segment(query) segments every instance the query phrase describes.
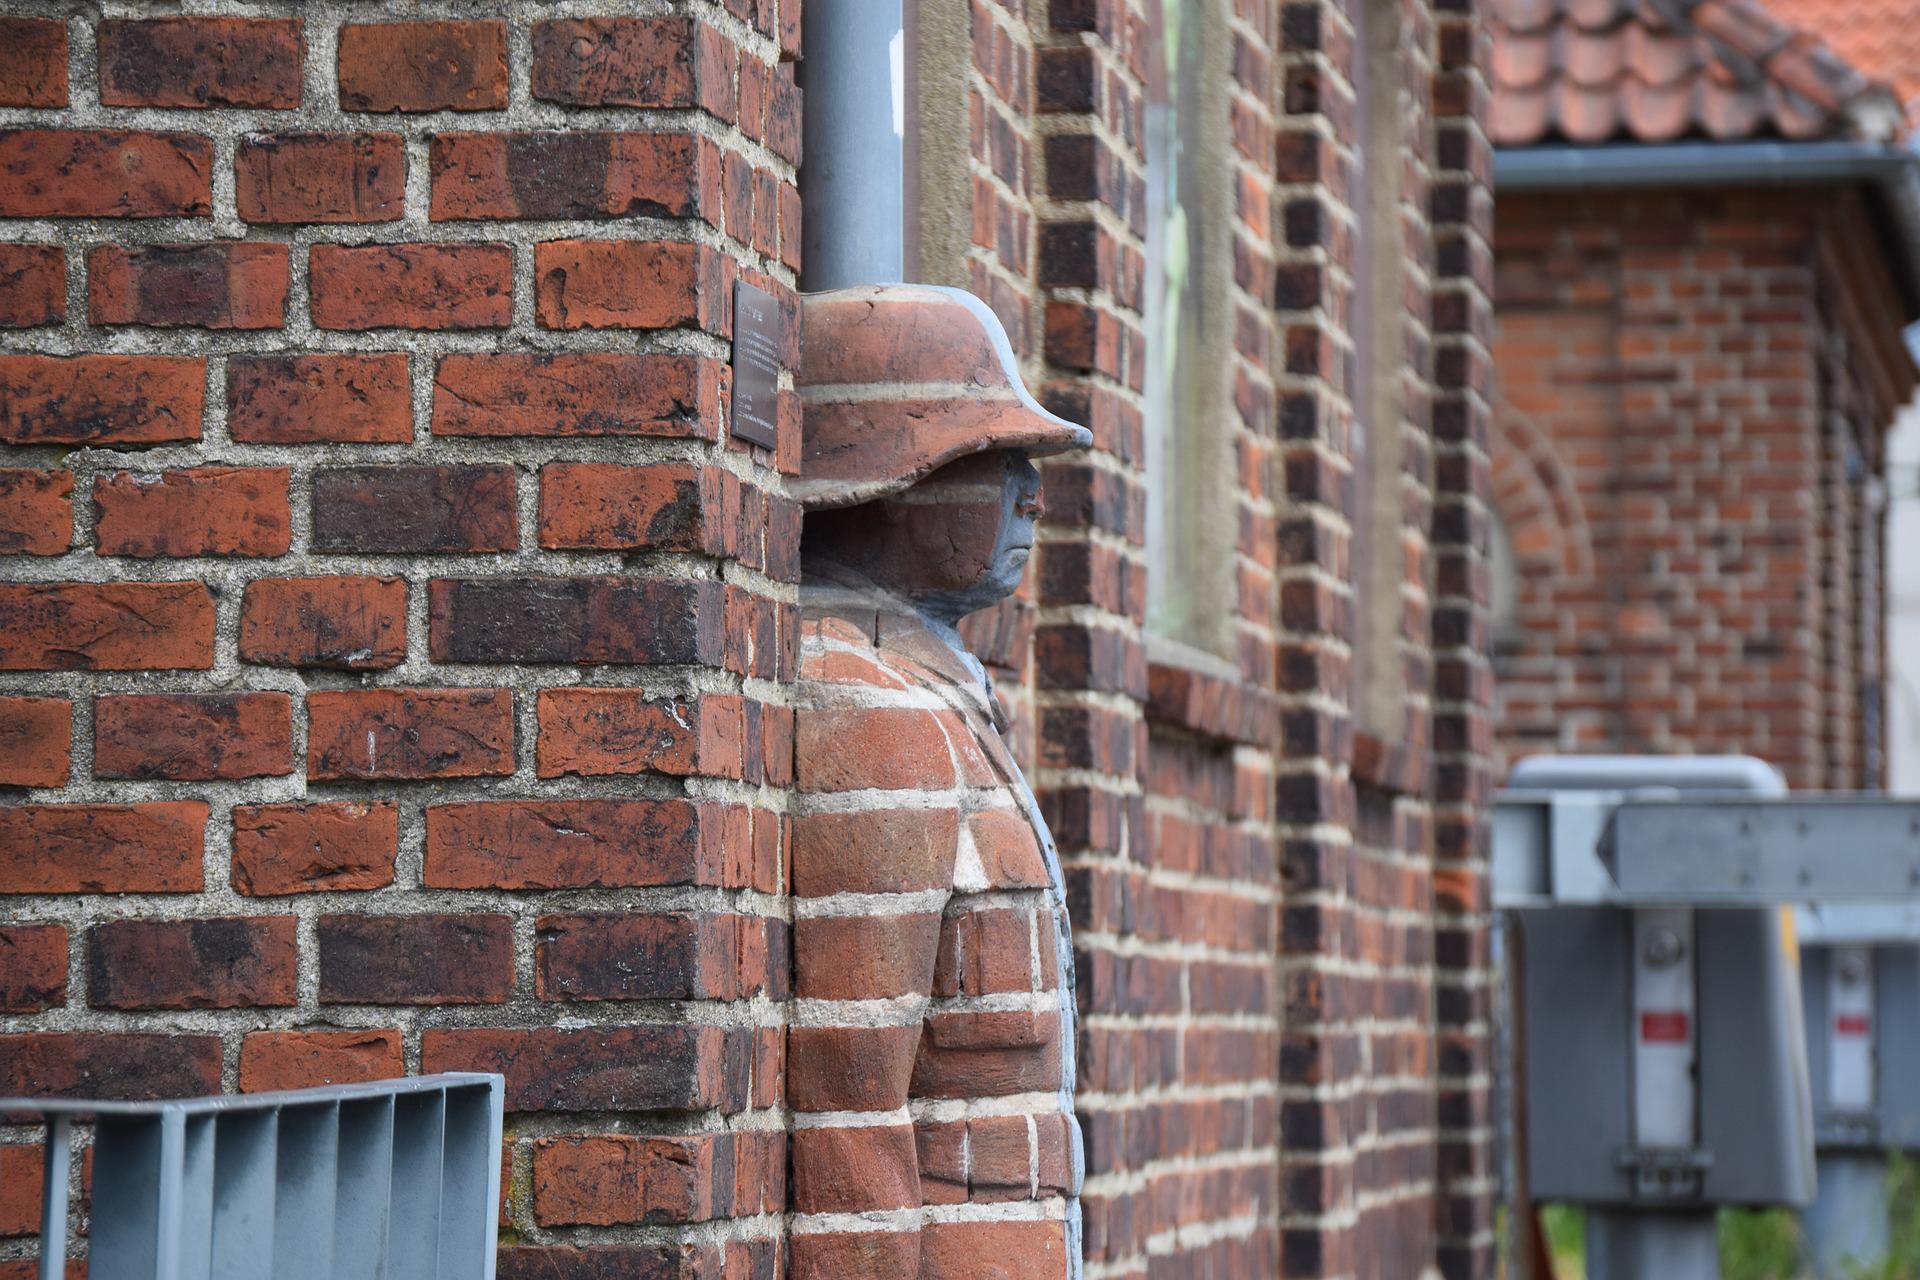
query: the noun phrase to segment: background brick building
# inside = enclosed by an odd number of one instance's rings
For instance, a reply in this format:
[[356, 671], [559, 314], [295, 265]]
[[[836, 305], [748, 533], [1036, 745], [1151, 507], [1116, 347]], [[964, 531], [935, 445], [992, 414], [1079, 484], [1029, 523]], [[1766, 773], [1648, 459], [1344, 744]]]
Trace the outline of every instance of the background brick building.
[[[185, 17], [119, 4], [101, 19], [19, 0], [0, 21], [0, 788], [0, 1093], [186, 1094], [471, 1067], [508, 1075], [503, 1276], [763, 1276], [780, 1270], [787, 1159], [781, 1077], [789, 1007], [786, 854], [799, 515], [784, 488], [798, 461], [798, 405], [788, 393], [776, 450], [727, 435], [732, 282], [749, 279], [792, 306], [799, 277], [801, 14], [793, 0], [677, 0], [636, 15], [602, 4], [215, 5]], [[1066, 858], [1077, 948], [1090, 1276], [1481, 1276], [1491, 1255], [1482, 818], [1489, 759], [1484, 547], [1490, 408], [1484, 37], [1467, 0], [983, 1], [912, 9], [916, 278], [971, 288], [999, 312], [1041, 397], [1096, 433], [1093, 453], [1047, 464], [1048, 521], [1022, 598], [969, 626], [1017, 711], [1019, 748]], [[32, 1156], [1, 1146], [0, 1276], [25, 1267]]]
[[1492, 133], [1499, 152], [1496, 263], [1501, 389], [1494, 436], [1495, 497], [1513, 567], [1496, 592], [1497, 721], [1503, 762], [1537, 751], [1746, 752], [1767, 758], [1797, 787], [1867, 789], [1885, 784], [1884, 475], [1886, 430], [1914, 390], [1915, 369], [1900, 332], [1917, 309], [1911, 165], [1896, 139], [1907, 127], [1895, 97], [1783, 18], [1796, 6], [1716, 1], [1665, 6], [1495, 4]]

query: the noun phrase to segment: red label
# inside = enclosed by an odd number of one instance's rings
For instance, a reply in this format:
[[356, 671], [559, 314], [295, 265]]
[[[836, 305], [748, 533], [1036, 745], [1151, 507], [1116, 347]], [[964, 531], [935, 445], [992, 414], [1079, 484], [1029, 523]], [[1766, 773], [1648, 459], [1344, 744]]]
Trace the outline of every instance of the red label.
[[1640, 1038], [1644, 1043], [1685, 1044], [1689, 1038], [1689, 1016], [1685, 1011], [1669, 1010], [1665, 1011], [1643, 1011], [1640, 1016]]
[[1837, 1035], [1863, 1037], [1870, 1034], [1870, 1019], [1864, 1014], [1842, 1014], [1835, 1017], [1835, 1031]]

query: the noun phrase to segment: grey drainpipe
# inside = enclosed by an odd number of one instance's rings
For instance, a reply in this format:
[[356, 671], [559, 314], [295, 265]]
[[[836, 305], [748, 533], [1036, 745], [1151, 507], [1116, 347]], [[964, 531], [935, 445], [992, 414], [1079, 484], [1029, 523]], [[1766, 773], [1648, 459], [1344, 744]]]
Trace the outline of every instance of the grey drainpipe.
[[1920, 315], [1920, 156], [1903, 148], [1863, 142], [1817, 141], [1813, 142], [1676, 143], [1663, 145], [1543, 146], [1495, 150], [1493, 174], [1496, 192], [1758, 185], [1783, 186], [1867, 185], [1875, 189], [1901, 240], [1896, 276], [1909, 316]]

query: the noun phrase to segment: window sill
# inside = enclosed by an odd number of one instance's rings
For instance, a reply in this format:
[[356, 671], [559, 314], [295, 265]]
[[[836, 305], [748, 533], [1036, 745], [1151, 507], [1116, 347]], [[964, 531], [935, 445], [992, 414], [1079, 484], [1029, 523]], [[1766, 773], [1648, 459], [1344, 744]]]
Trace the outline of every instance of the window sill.
[[1149, 720], [1217, 741], [1278, 749], [1280, 701], [1274, 692], [1242, 680], [1234, 666], [1209, 653], [1158, 637], [1147, 637], [1148, 691], [1145, 713]]

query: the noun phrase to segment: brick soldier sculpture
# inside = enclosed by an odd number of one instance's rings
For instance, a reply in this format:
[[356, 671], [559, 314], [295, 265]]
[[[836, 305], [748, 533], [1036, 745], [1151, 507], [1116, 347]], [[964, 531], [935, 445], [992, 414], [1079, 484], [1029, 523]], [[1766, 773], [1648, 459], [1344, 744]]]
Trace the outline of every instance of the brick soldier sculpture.
[[1062, 1277], [1079, 1275], [1080, 1138], [1074, 1115], [1072, 960], [1059, 858], [1032, 794], [1001, 737], [1007, 717], [954, 628], [959, 618], [1016, 590], [1033, 544], [1040, 480], [1028, 457], [1087, 447], [1091, 433], [1045, 412], [1023, 387], [1002, 327], [982, 302], [956, 290], [889, 284], [808, 297], [801, 376], [805, 404], [803, 637], [796, 724], [797, 795], [793, 853], [796, 1005], [786, 1094], [793, 1117], [794, 1277]]

